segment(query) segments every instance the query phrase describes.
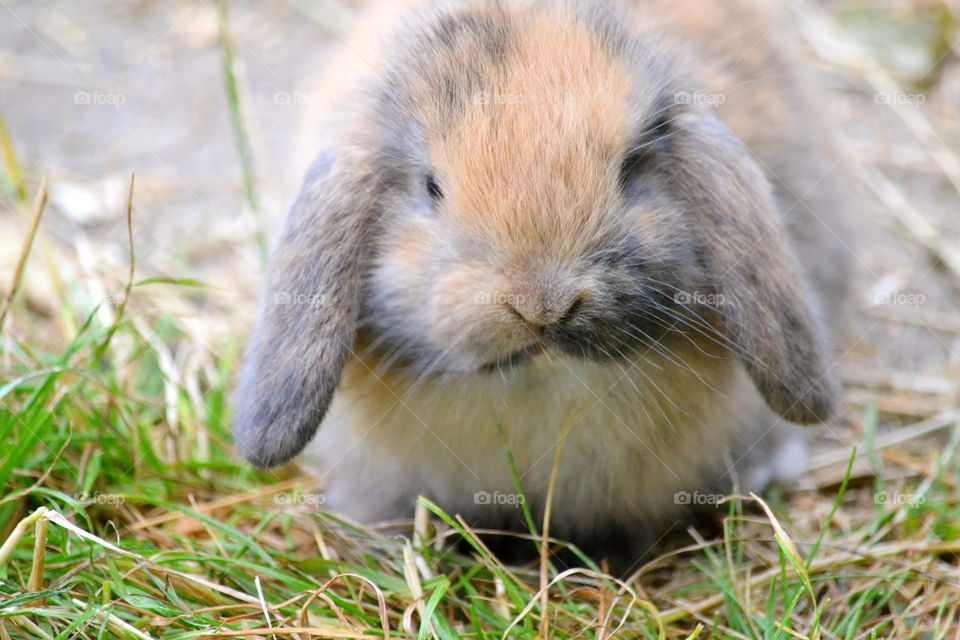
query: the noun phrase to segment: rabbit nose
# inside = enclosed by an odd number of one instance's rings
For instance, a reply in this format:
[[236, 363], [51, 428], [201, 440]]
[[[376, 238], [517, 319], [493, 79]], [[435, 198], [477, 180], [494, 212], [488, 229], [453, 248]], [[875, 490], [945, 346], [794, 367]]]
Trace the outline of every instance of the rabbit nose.
[[517, 294], [506, 296], [505, 305], [509, 311], [534, 327], [543, 328], [566, 321], [575, 314], [577, 309], [583, 304], [585, 297], [578, 293], [560, 298], [547, 298], [541, 295]]

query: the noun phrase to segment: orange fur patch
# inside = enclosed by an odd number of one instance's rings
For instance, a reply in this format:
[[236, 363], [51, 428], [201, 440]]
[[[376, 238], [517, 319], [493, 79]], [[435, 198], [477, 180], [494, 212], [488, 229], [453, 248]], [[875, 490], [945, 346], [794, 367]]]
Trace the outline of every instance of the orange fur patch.
[[471, 101], [461, 123], [449, 138], [434, 145], [432, 156], [441, 175], [446, 177], [450, 213], [474, 231], [490, 238], [503, 253], [529, 257], [547, 250], [557, 257], [575, 256], [584, 240], [590, 240], [600, 227], [602, 209], [616, 194], [616, 164], [627, 133], [630, 80], [625, 68], [603, 50], [601, 42], [586, 27], [561, 14], [535, 13], [517, 27], [516, 41], [520, 43], [486, 93]]

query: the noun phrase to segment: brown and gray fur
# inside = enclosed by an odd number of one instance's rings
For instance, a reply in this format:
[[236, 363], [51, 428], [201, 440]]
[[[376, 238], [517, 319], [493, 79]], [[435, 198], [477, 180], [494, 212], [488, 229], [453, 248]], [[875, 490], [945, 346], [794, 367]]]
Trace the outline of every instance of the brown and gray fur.
[[330, 508], [367, 522], [410, 517], [418, 494], [482, 527], [522, 528], [520, 511], [512, 504], [478, 504], [475, 493], [515, 494], [507, 450], [515, 459], [524, 492], [536, 514], [543, 509], [557, 439], [570, 426], [553, 508], [553, 532], [627, 564], [685, 514], [675, 492], [758, 489], [772, 480], [794, 478], [802, 471], [805, 449], [794, 424], [827, 420], [838, 406], [835, 354], [828, 335], [843, 308], [850, 264], [835, 164], [819, 127], [818, 97], [794, 69], [795, 56], [773, 18], [748, 1], [636, 0], [632, 2], [467, 0], [460, 2], [389, 2], [376, 7], [326, 76], [317, 159], [289, 216], [275, 253], [262, 316], [248, 353], [237, 393], [235, 430], [239, 451], [256, 466], [276, 466], [308, 448], [306, 462], [322, 472]]

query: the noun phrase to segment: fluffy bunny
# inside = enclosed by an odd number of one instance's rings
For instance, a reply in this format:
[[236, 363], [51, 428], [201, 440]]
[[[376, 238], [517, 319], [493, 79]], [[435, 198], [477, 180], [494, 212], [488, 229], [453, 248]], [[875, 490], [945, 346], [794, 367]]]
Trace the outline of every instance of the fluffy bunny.
[[826, 329], [843, 308], [850, 261], [832, 154], [823, 142], [817, 97], [799, 77], [776, 20], [750, 2], [687, 0], [582, 1], [466, 0], [459, 2], [386, 3], [373, 11], [327, 75], [320, 152], [291, 211], [274, 256], [262, 313], [236, 392], [237, 449], [254, 465], [268, 468], [301, 454], [322, 473], [330, 508], [366, 522], [411, 517], [418, 494], [482, 527], [524, 528], [507, 452], [514, 457], [524, 495], [536, 515], [544, 509], [555, 448], [565, 426], [570, 428], [553, 498], [553, 532], [600, 556], [634, 559], [710, 492], [757, 488], [801, 473], [806, 451], [796, 423], [815, 423], [830, 417], [838, 405], [835, 355]]

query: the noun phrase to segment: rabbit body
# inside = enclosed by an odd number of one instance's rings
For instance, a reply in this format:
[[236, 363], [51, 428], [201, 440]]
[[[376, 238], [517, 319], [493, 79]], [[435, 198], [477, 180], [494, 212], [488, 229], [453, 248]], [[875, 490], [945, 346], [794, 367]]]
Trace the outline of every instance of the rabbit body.
[[567, 431], [553, 502], [553, 532], [603, 555], [637, 556], [695, 506], [736, 485], [746, 491], [799, 476], [804, 466], [804, 442], [795, 424], [830, 417], [838, 402], [831, 332], [844, 305], [851, 269], [841, 184], [818, 112], [821, 102], [799, 72], [773, 16], [748, 1], [648, 0], [626, 2], [465, 1], [385, 3], [375, 7], [326, 76], [319, 155], [290, 214], [274, 258], [264, 309], [237, 392], [237, 436], [239, 451], [261, 467], [283, 462], [307, 447], [304, 463], [321, 474], [331, 509], [366, 522], [410, 517], [419, 494], [481, 527], [523, 529], [510, 453], [526, 500], [537, 515], [544, 507], [558, 442]]

